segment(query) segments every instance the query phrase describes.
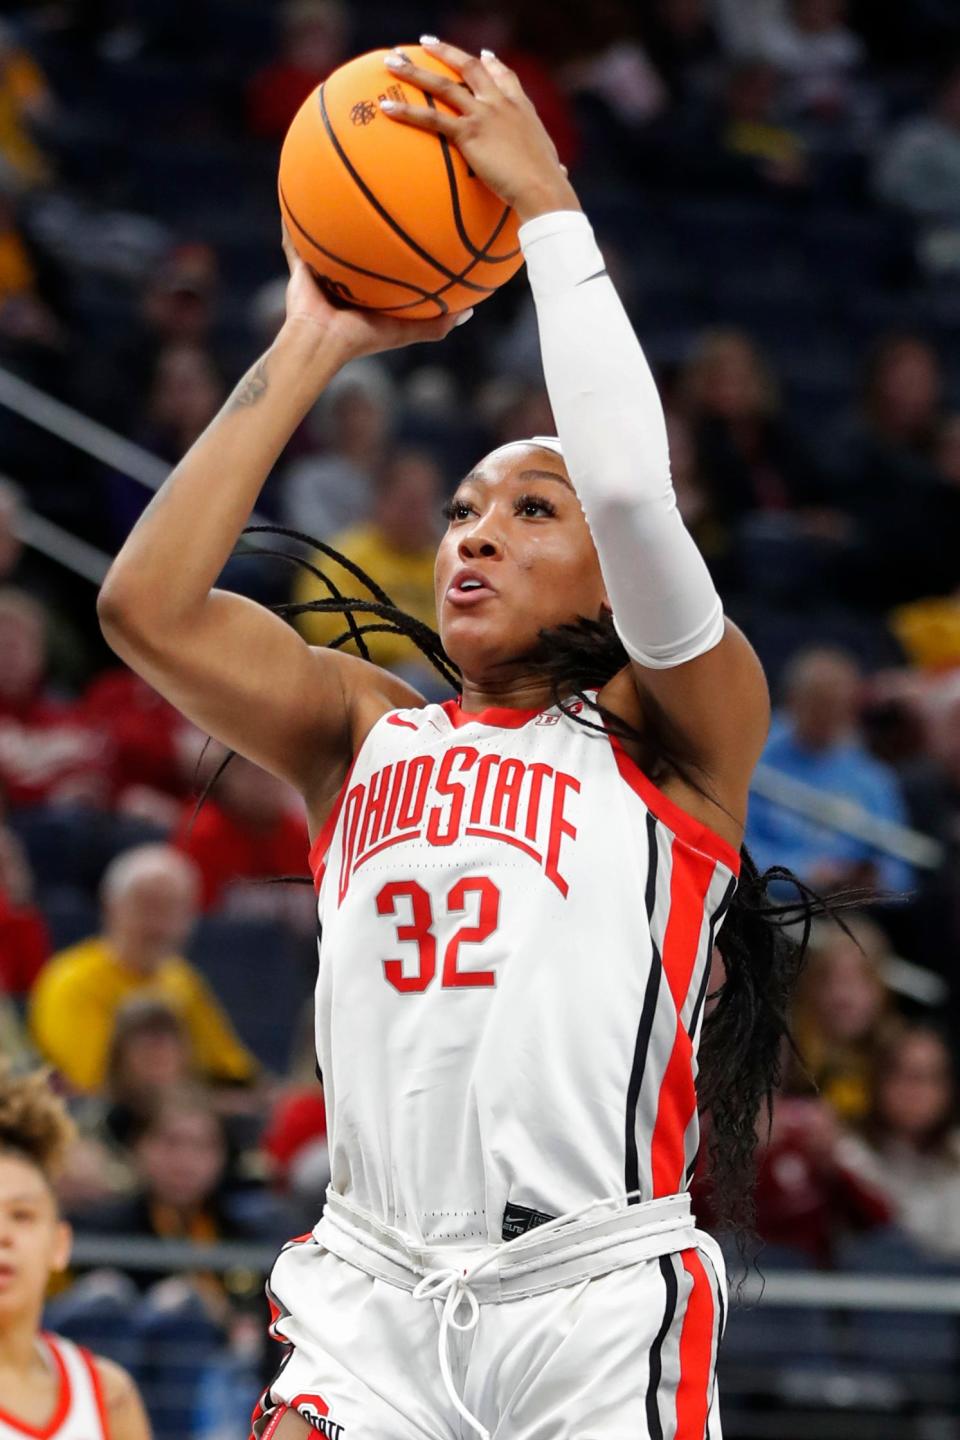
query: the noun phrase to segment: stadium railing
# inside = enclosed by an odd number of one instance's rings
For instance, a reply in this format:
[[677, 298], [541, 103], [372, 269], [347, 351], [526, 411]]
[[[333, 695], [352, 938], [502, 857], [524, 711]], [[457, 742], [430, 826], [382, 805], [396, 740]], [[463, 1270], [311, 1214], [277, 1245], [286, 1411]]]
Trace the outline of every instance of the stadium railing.
[[[719, 1363], [724, 1433], [731, 1440], [911, 1440], [960, 1440], [960, 1271], [926, 1274], [827, 1272], [779, 1267], [805, 1263], [802, 1256], [782, 1256], [771, 1247], [769, 1269], [762, 1254], [745, 1273], [731, 1262], [730, 1309]], [[164, 1301], [145, 1323], [142, 1311], [128, 1310], [139, 1349], [128, 1353], [132, 1333], [113, 1295], [113, 1308], [97, 1303], [97, 1296], [110, 1301], [110, 1279], [105, 1275], [102, 1293], [94, 1284], [85, 1333], [82, 1326], [75, 1337], [126, 1357], [141, 1377], [160, 1440], [208, 1440], [199, 1416], [202, 1393], [231, 1375], [232, 1362], [205, 1319], [202, 1305]], [[184, 1241], [79, 1234], [73, 1256], [76, 1269], [141, 1273], [267, 1276], [277, 1251], [271, 1245], [228, 1242], [200, 1246]], [[262, 1366], [241, 1365], [232, 1381], [240, 1411], [252, 1404], [274, 1359], [268, 1352]], [[117, 1294], [135, 1295], [129, 1278], [113, 1281]], [[898, 1264], [894, 1245], [890, 1270]]]
[[[761, 763], [756, 770], [752, 786], [753, 792], [828, 828], [859, 839], [883, 853], [925, 870], [936, 870], [944, 858], [942, 846], [929, 836], [903, 825], [877, 818], [853, 801], [810, 786]], [[0, 405], [96, 460], [156, 491], [169, 473], [169, 463], [25, 381], [7, 369], [0, 366]], [[23, 510], [20, 539], [98, 586], [111, 560], [104, 553], [34, 513]], [[254, 513], [250, 519], [257, 524], [259, 517]]]

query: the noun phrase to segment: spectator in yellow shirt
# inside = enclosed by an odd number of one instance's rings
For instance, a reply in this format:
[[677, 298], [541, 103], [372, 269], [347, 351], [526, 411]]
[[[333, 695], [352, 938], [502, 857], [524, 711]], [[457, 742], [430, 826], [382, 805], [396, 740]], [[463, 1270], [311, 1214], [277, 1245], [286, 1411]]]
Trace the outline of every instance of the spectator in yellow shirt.
[[241, 1083], [255, 1079], [258, 1064], [237, 1037], [227, 1017], [204, 979], [179, 953], [191, 930], [199, 909], [200, 877], [193, 862], [170, 846], [153, 844], [134, 848], [119, 855], [106, 870], [102, 884], [103, 934], [83, 941], [52, 957], [39, 975], [30, 998], [29, 1016], [32, 1039], [41, 1053], [79, 1091], [98, 1092], [104, 1084], [117, 1012], [132, 995], [149, 994], [164, 998], [178, 1014], [190, 1042], [195, 1068], [212, 1082]]
[[[441, 480], [439, 470], [429, 454], [414, 450], [401, 450], [386, 464], [378, 480], [371, 519], [330, 537], [328, 543], [366, 571], [401, 609], [435, 628], [434, 565], [439, 527]], [[384, 633], [366, 636], [372, 662], [402, 675], [417, 688], [436, 693], [436, 675], [407, 638]], [[312, 645], [326, 645], [346, 629], [342, 616], [308, 612], [296, 621], [305, 639]], [[322, 556], [311, 557], [330, 577], [346, 597], [366, 596], [363, 586], [338, 565]], [[306, 571], [296, 581], [293, 598], [298, 604], [330, 594]], [[358, 624], [376, 622], [375, 616], [359, 614]], [[356, 654], [352, 641], [347, 649]]]
[[51, 122], [55, 113], [53, 97], [42, 71], [26, 51], [17, 44], [10, 27], [0, 22], [0, 179], [27, 188], [50, 179], [50, 167], [35, 137], [36, 130]]

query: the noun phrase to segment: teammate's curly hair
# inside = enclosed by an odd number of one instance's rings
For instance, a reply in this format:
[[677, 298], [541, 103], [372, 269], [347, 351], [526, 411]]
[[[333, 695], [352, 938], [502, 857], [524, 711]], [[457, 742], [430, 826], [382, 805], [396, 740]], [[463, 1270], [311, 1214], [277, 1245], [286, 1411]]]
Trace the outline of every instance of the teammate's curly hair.
[[[699, 1111], [708, 1116], [707, 1174], [716, 1226], [743, 1234], [753, 1229], [755, 1160], [762, 1111], [769, 1117], [785, 1051], [795, 1049], [789, 1027], [788, 1006], [803, 965], [813, 919], [827, 914], [846, 929], [840, 913], [874, 898], [864, 890], [823, 899], [782, 866], [760, 873], [745, 845], [741, 847], [741, 873], [716, 942], [726, 973], [702, 1026], [697, 1087]], [[675, 774], [710, 798], [689, 742], [649, 694], [644, 700], [644, 727], [638, 730], [591, 698], [587, 691], [599, 689], [630, 662], [609, 615], [595, 620], [585, 618], [544, 631], [528, 662], [548, 679], [554, 699], [576, 723], [625, 739], [639, 756], [640, 768], [656, 785]], [[327, 598], [271, 607], [288, 620], [310, 612], [342, 614], [348, 627], [330, 643], [335, 650], [353, 640], [362, 658], [370, 659], [364, 635], [384, 632], [408, 637], [453, 689], [460, 679], [436, 632], [396, 607], [385, 592], [347, 557], [299, 532], [275, 525], [250, 526], [244, 534], [271, 533], [311, 548], [337, 562], [369, 592], [365, 597], [345, 597], [331, 578], [302, 555], [274, 549], [247, 552], [273, 556], [305, 570], [327, 588]], [[796, 900], [783, 902], [771, 898], [771, 887], [777, 882], [795, 887]], [[198, 810], [231, 757], [227, 755], [198, 800]], [[358, 624], [358, 616], [375, 616], [373, 622]]]
[[61, 1169], [68, 1149], [76, 1134], [76, 1128], [63, 1101], [51, 1088], [47, 1071], [40, 1071], [14, 1077], [7, 1072], [0, 1073], [0, 1152], [26, 1159], [38, 1169], [50, 1184], [55, 1180]]

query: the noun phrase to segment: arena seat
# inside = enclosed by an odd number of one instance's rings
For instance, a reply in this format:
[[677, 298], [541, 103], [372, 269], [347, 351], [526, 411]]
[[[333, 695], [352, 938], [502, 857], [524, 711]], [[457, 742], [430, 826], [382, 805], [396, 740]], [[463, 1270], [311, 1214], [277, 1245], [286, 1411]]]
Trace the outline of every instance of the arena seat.
[[304, 998], [312, 989], [313, 977], [310, 968], [315, 952], [313, 943], [295, 939], [288, 928], [275, 921], [256, 918], [235, 919], [213, 916], [202, 919], [189, 946], [190, 957], [203, 973], [228, 1011], [242, 1039], [268, 1069], [282, 1073], [286, 1068], [295, 1022]]
[[[899, 1310], [858, 1310], [846, 1316], [845, 1345], [851, 1358], [865, 1365], [877, 1365], [903, 1373], [908, 1379], [925, 1371], [943, 1371], [960, 1376], [960, 1322], [955, 1315]], [[838, 1263], [842, 1269], [866, 1275], [893, 1275], [913, 1279], [960, 1276], [960, 1267], [937, 1259], [917, 1247], [905, 1234], [891, 1228], [845, 1239], [838, 1253]]]
[[60, 886], [53, 888], [46, 888], [41, 892], [39, 904], [50, 934], [52, 949], [54, 953], [98, 932], [100, 927], [99, 909], [96, 903], [86, 891], [76, 886]]
[[65, 1336], [77, 1344], [113, 1360], [136, 1373], [139, 1368], [141, 1353], [141, 1340], [131, 1322], [131, 1316], [139, 1300], [137, 1288], [129, 1277], [114, 1270], [98, 1270], [82, 1276], [67, 1291], [51, 1300], [45, 1310], [44, 1323], [47, 1328]]
[[223, 1346], [224, 1336], [221, 1327], [211, 1318], [208, 1306], [190, 1280], [175, 1277], [156, 1286], [140, 1303], [134, 1316], [134, 1327], [141, 1346], [141, 1361], [138, 1375], [144, 1400], [150, 1414], [155, 1440], [180, 1440], [191, 1434], [198, 1403], [200, 1377]]
[[[731, 1300], [722, 1350], [723, 1360], [728, 1363], [772, 1364], [794, 1367], [821, 1367], [835, 1362], [836, 1349], [830, 1314], [826, 1309], [766, 1304], [739, 1305], [736, 1301], [736, 1287], [743, 1268], [741, 1261], [728, 1251], [727, 1258]], [[810, 1257], [803, 1252], [787, 1245], [765, 1244], [755, 1263], [762, 1278], [772, 1273], [806, 1271], [811, 1268]]]
[[132, 846], [166, 840], [166, 830], [141, 819], [90, 809], [45, 807], [33, 809], [12, 811], [8, 820], [26, 848], [31, 867], [48, 887], [75, 886], [94, 894], [104, 870], [113, 858]]

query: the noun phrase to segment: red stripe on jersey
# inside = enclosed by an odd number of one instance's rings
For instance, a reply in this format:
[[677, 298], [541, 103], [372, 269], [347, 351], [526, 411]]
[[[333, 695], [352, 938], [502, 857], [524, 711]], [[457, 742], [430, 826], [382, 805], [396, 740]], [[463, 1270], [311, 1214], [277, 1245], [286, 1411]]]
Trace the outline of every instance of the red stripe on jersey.
[[319, 892], [324, 875], [326, 858], [333, 836], [348, 790], [355, 761], [350, 767], [327, 818], [311, 847], [308, 858], [309, 867], [314, 877], [315, 889]]
[[620, 775], [641, 799], [649, 810], [676, 836], [693, 848], [702, 852], [723, 864], [735, 875], [740, 875], [740, 856], [731, 844], [707, 826], [684, 810], [654, 785], [629, 755], [616, 737], [610, 736], [611, 743]]
[[680, 1019], [693, 977], [704, 920], [705, 900], [717, 865], [712, 858], [676, 839], [672, 846], [670, 902], [661, 959], [678, 1017], [671, 1054], [661, 1084], [651, 1145], [651, 1174], [654, 1197], [677, 1193], [682, 1187], [686, 1166], [684, 1137], [696, 1107], [692, 1041]]
[[714, 1301], [711, 1286], [698, 1253], [694, 1248], [681, 1252], [680, 1258], [684, 1268], [692, 1278], [692, 1287], [687, 1301], [679, 1344], [679, 1379], [676, 1397], [676, 1426], [674, 1440], [704, 1440], [708, 1416], [713, 1363]]
[[103, 1440], [109, 1440], [110, 1432], [109, 1420], [102, 1380], [93, 1355], [83, 1347], [78, 1347], [80, 1355], [89, 1373], [95, 1401], [102, 1429]]
[[474, 713], [462, 711], [460, 699], [445, 701], [441, 706], [455, 729], [474, 723], [507, 729], [520, 728], [543, 712], [539, 710], [527, 710], [504, 707], [489, 707]]
[[706, 897], [716, 869], [716, 862], [710, 857], [691, 849], [680, 840], [674, 840], [671, 849], [671, 872], [670, 903], [663, 942], [661, 958], [676, 1008], [680, 1012], [687, 999], [693, 975], [703, 924]]
[[34, 1440], [50, 1440], [65, 1421], [71, 1408], [73, 1397], [69, 1374], [58, 1345], [52, 1335], [43, 1332], [42, 1338], [53, 1358], [58, 1374], [58, 1400], [53, 1414], [45, 1427], [35, 1427], [0, 1408], [0, 1420], [7, 1426]]

